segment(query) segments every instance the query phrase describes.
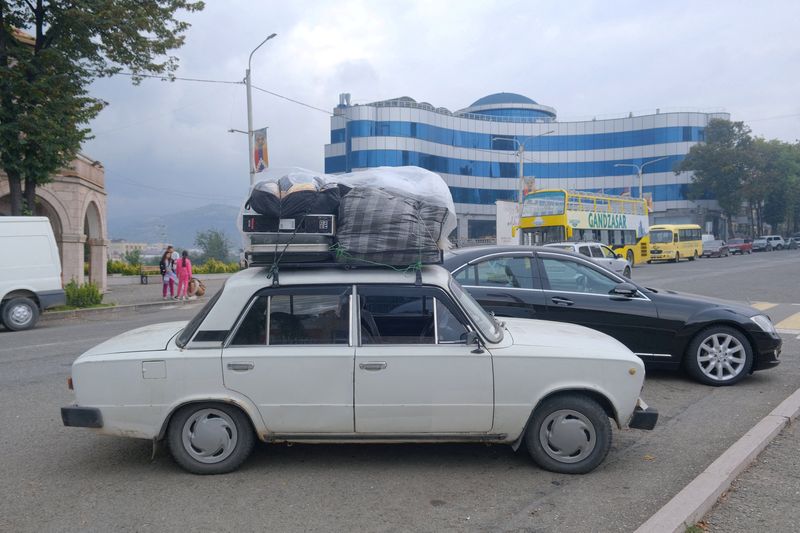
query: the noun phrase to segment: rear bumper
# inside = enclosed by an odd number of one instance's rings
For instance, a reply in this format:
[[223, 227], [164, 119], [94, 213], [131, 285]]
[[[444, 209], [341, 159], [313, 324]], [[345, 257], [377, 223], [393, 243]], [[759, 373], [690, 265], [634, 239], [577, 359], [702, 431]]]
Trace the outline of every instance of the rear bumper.
[[42, 310], [53, 307], [66, 305], [66, 296], [64, 290], [58, 289], [60, 290], [44, 291], [36, 293], [38, 299]]
[[640, 398], [628, 424], [629, 428], [633, 429], [652, 430], [656, 426], [658, 418], [658, 411], [648, 406]]
[[90, 407], [69, 406], [61, 408], [61, 415], [64, 426], [74, 427], [103, 428], [102, 414], [99, 409]]

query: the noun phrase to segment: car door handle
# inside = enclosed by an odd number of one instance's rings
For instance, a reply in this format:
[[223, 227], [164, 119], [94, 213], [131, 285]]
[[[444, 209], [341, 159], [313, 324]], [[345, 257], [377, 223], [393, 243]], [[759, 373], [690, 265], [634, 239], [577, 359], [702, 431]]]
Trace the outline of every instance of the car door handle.
[[252, 370], [254, 367], [254, 363], [250, 362], [232, 362], [227, 364], [227, 368], [230, 370], [240, 372]]
[[551, 300], [554, 304], [559, 305], [567, 306], [571, 306], [575, 303], [571, 300], [566, 298], [560, 297], [553, 297]]
[[365, 363], [360, 363], [359, 366], [360, 369], [372, 371], [384, 370], [387, 366], [387, 362], [367, 362]]

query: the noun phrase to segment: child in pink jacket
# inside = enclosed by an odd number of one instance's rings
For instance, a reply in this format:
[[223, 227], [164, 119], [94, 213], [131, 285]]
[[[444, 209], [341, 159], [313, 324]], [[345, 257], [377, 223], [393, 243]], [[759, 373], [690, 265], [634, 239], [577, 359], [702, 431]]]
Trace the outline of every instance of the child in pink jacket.
[[187, 292], [189, 282], [192, 277], [192, 267], [191, 262], [188, 257], [188, 252], [184, 250], [182, 253], [181, 258], [175, 262], [175, 268], [178, 278], [178, 282], [177, 299], [188, 300]]

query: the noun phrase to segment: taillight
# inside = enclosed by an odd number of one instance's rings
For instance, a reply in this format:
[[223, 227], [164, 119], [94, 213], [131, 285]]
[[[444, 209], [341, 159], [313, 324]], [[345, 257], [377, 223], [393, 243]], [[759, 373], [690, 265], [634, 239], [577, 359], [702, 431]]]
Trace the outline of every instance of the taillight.
[[67, 378], [67, 385], [69, 390], [74, 390], [72, 377], [71, 376]]

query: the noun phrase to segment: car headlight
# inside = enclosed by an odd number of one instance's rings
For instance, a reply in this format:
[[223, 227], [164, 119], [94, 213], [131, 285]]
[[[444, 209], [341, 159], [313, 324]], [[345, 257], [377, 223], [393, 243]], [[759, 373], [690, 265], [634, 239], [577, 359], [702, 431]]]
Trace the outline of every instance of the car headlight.
[[749, 318], [759, 326], [762, 330], [766, 332], [775, 334], [777, 333], [775, 327], [771, 321], [767, 316], [763, 315], [756, 315]]

